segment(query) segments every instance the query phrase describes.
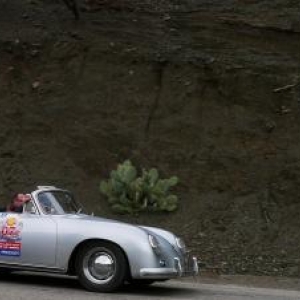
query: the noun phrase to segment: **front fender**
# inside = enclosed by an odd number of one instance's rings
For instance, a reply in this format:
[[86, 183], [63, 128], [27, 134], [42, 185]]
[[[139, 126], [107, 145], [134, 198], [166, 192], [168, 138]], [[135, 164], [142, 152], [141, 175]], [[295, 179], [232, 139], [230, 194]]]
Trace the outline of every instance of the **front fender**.
[[87, 240], [105, 240], [118, 245], [126, 254], [129, 264], [131, 275], [138, 278], [141, 268], [153, 268], [158, 267], [159, 264], [157, 256], [149, 244], [148, 235], [146, 231], [139, 227], [127, 224], [115, 222], [97, 222], [88, 220], [69, 220], [67, 221], [62, 219], [58, 221], [57, 248], [57, 267], [66, 271], [68, 267], [69, 260], [75, 248], [80, 244]]

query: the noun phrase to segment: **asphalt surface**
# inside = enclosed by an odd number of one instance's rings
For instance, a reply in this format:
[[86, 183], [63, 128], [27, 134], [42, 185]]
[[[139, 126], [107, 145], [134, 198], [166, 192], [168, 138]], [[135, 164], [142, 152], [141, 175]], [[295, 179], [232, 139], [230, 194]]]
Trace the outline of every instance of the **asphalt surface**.
[[135, 299], [149, 299], [153, 300], [160, 299], [188, 299], [211, 300], [215, 299], [230, 300], [253, 300], [257, 299], [262, 300], [288, 300], [300, 299], [300, 291], [263, 288], [253, 288], [231, 285], [202, 284], [197, 282], [189, 281], [182, 282], [173, 280], [165, 283], [158, 283], [148, 287], [135, 287], [128, 285], [124, 286], [121, 290], [116, 293], [110, 294], [101, 294], [88, 292], [81, 287], [75, 278], [50, 276], [44, 274], [18, 273], [5, 278], [1, 278], [0, 283], [0, 300], [21, 300], [25, 299], [54, 300], [78, 300], [86, 299], [84, 300], [96, 299], [107, 300], [120, 299], [124, 300]]

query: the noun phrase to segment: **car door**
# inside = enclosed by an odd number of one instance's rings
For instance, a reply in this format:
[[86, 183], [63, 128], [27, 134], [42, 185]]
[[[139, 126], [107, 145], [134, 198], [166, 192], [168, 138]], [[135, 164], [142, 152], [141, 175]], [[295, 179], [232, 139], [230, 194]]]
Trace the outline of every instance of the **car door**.
[[0, 238], [0, 263], [5, 263], [26, 265], [40, 267], [55, 267], [56, 261], [56, 241], [57, 229], [56, 222], [49, 216], [41, 215], [34, 212], [25, 212], [21, 214], [13, 213], [0, 213], [0, 227], [1, 231]]

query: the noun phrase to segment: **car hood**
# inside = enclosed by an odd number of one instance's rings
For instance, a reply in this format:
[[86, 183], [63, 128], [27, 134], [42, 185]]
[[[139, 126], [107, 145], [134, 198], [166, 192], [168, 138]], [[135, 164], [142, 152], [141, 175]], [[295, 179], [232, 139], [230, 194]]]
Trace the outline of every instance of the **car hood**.
[[167, 241], [172, 245], [176, 245], [176, 236], [172, 233], [166, 230], [156, 227], [154, 227], [139, 225], [128, 223], [113, 219], [111, 219], [95, 216], [83, 214], [71, 214], [67, 215], [62, 215], [58, 217], [75, 220], [81, 221], [79, 220], [86, 221], [104, 223], [117, 223], [119, 227], [120, 226], [133, 227], [138, 228], [143, 231], [149, 234], [151, 234], [157, 237], [157, 238], [161, 238]]

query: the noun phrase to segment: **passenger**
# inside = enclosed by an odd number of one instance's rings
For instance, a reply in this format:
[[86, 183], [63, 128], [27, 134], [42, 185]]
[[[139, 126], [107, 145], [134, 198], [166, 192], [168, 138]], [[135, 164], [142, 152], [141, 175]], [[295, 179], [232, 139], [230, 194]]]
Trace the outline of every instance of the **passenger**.
[[5, 207], [0, 208], [0, 212], [7, 212], [22, 213], [23, 211], [23, 205], [30, 200], [30, 196], [25, 194], [18, 193], [14, 195], [12, 201]]

